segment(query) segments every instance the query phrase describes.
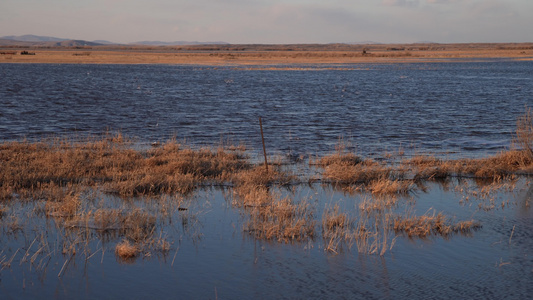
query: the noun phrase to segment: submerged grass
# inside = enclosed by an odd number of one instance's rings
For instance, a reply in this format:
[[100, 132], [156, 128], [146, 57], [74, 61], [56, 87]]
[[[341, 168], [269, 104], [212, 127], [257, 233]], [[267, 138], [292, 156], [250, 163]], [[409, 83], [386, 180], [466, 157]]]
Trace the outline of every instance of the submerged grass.
[[463, 221], [453, 224], [450, 219], [441, 213], [435, 214], [435, 210], [432, 214], [427, 214], [420, 216], [414, 216], [409, 213], [405, 216], [394, 216], [393, 226], [395, 233], [405, 233], [409, 238], [416, 237], [424, 238], [432, 235], [440, 235], [445, 237], [458, 232], [465, 234], [470, 232], [470, 231], [482, 227], [479, 223], [473, 220]]
[[315, 228], [314, 211], [308, 202], [302, 200], [296, 204], [291, 198], [274, 199], [271, 204], [264, 206], [251, 208], [248, 212], [250, 216], [249, 220], [244, 226], [244, 230], [253, 236], [258, 239], [273, 240], [282, 242], [303, 241], [314, 238], [315, 232]]

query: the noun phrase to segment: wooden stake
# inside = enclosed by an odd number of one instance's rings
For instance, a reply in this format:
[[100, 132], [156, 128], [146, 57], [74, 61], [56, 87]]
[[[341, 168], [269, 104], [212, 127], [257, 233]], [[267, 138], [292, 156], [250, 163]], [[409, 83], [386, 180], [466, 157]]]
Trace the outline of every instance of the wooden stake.
[[261, 135], [263, 148], [265, 163], [265, 168], [267, 172], [268, 170], [268, 165], [266, 151], [264, 137], [263, 132], [262, 121], [261, 117], [259, 117], [259, 121], [260, 125]]

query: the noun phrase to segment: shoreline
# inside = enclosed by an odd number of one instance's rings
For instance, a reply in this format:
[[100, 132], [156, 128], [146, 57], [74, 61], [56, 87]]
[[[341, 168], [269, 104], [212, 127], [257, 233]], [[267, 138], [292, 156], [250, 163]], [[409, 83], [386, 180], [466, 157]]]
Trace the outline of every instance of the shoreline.
[[[8, 46], [0, 47], [0, 63], [40, 63], [63, 64], [159, 64], [182, 65], [238, 66], [309, 65], [398, 63], [419, 63], [461, 61], [478, 61], [500, 59], [504, 59], [520, 61], [533, 61], [533, 43], [523, 43], [521, 44], [435, 44], [383, 45], [283, 45], [220, 45], [160, 47], [131, 46], [81, 47], [61, 47], [51, 48]], [[26, 55], [20, 54], [24, 51]]]

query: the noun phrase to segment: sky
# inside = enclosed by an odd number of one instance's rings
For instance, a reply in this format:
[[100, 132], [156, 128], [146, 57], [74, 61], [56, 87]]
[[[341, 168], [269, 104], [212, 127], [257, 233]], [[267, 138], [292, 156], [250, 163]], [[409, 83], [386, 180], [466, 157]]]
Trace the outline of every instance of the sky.
[[82, 0], [0, 0], [0, 36], [30, 34], [71, 39], [94, 40], [106, 40], [118, 43], [127, 43], [141, 41], [185, 41], [274, 44], [299, 43], [355, 43], [360, 42], [399, 43], [433, 42], [442, 43], [493, 42], [533, 42], [533, 0], [283, 0]]

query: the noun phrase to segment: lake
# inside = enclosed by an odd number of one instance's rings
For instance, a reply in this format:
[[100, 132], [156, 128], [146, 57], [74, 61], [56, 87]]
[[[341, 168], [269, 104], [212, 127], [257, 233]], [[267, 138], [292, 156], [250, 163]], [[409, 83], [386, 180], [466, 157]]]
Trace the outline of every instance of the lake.
[[240, 67], [208, 67], [152, 65], [78, 65], [0, 64], [0, 98], [3, 106], [0, 116], [0, 138], [4, 140], [29, 139], [60, 134], [99, 134], [108, 130], [118, 131], [146, 142], [163, 141], [173, 137], [200, 145], [213, 145], [222, 142], [243, 143], [254, 149], [261, 149], [258, 118], [263, 117], [266, 143], [270, 151], [286, 154], [290, 152], [300, 155], [321, 154], [333, 150], [340, 137], [345, 140], [361, 155], [371, 155], [405, 148], [421, 152], [456, 153], [475, 155], [493, 153], [508, 147], [517, 118], [524, 110], [524, 106], [532, 104], [533, 62], [494, 61], [490, 62], [461, 62], [422, 64], [361, 65], [320, 67], [304, 66], [287, 70], [280, 66], [278, 70]]

